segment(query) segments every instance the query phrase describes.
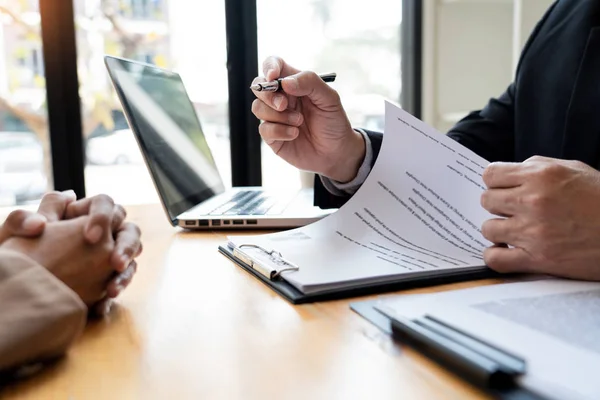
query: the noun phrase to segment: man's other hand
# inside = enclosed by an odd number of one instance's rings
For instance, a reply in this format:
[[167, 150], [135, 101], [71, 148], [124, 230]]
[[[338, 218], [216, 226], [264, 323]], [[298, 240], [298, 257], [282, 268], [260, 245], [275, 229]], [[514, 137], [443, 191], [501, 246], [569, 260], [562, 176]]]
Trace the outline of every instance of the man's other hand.
[[600, 172], [578, 161], [568, 161], [536, 156], [521, 163], [491, 163], [484, 172], [483, 179], [488, 188], [481, 197], [482, 207], [499, 218], [487, 220], [482, 227], [483, 236], [496, 245], [484, 250], [485, 263], [491, 268], [501, 272], [519, 272], [542, 273], [575, 279], [600, 280], [600, 190]]

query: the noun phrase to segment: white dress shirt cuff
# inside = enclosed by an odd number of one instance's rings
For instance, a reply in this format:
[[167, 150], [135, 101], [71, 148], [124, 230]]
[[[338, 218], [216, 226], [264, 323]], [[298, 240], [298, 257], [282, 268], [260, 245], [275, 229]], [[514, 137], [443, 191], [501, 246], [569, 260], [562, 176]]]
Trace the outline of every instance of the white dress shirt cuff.
[[371, 166], [373, 158], [373, 152], [370, 139], [366, 132], [362, 129], [354, 128], [357, 132], [361, 133], [365, 141], [365, 157], [354, 179], [346, 183], [342, 183], [326, 177], [320, 176], [321, 181], [326, 190], [332, 194], [338, 196], [351, 195], [355, 193], [365, 181], [371, 170]]

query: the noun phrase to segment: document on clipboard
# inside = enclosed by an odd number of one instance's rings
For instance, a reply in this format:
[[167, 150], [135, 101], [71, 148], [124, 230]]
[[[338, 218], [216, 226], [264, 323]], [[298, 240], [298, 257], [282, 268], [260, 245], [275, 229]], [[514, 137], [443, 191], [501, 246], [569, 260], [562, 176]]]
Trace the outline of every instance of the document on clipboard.
[[488, 276], [493, 273], [484, 265], [482, 250], [491, 244], [482, 235], [480, 228], [485, 220], [493, 217], [480, 206], [480, 197], [485, 188], [482, 174], [488, 162], [445, 135], [437, 131], [390, 102], [386, 102], [384, 139], [378, 159], [364, 184], [344, 206], [331, 215], [315, 223], [299, 228], [274, 234], [229, 236], [227, 245], [220, 247], [220, 251], [294, 303], [334, 297], [342, 297], [418, 285], [423, 285]]
[[389, 297], [375, 302], [374, 308], [390, 319], [393, 336], [423, 352], [435, 360], [441, 361], [453, 371], [482, 388], [499, 389], [519, 388], [528, 392], [528, 396], [512, 397], [527, 399], [600, 399], [600, 383], [597, 372], [600, 361], [600, 283], [557, 279], [540, 279], [533, 281], [509, 283], [435, 293]]

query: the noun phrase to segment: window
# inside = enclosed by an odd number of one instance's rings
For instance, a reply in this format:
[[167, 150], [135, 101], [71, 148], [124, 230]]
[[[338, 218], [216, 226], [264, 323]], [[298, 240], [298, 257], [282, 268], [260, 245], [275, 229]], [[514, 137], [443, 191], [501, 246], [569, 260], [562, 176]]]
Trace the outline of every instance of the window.
[[[281, 6], [278, 0], [257, 0], [259, 63], [270, 55], [279, 55], [298, 69], [313, 70], [318, 73], [335, 72], [339, 75], [332, 85], [338, 91], [353, 126], [383, 131], [384, 111], [384, 98], [399, 102], [401, 90], [400, 51], [400, 27], [402, 16], [402, 0], [374, 0], [350, 5], [346, 0], [298, 0], [286, 12], [293, 10], [295, 18], [281, 18]], [[297, 187], [301, 186], [300, 173], [273, 154], [268, 146], [263, 145], [263, 185], [269, 187], [285, 184]]]
[[126, 18], [142, 20], [157, 19], [163, 19], [162, 7], [166, 1], [156, 0], [120, 0], [120, 15]]
[[8, 6], [0, 6], [0, 206], [9, 206], [38, 201], [51, 186], [52, 167], [45, 107], [46, 94], [42, 53], [39, 8], [36, 1], [7, 2]]
[[[74, 153], [74, 157], [57, 159], [55, 181], [60, 189], [72, 187], [83, 195], [82, 179], [85, 174], [87, 196], [105, 192], [123, 204], [157, 202], [158, 198], [134, 137], [126, 121], [104, 65], [103, 56], [109, 54], [139, 61], [179, 72], [197, 113], [225, 186], [231, 186], [231, 161], [228, 93], [239, 92], [240, 86], [228, 88], [228, 76], [242, 76], [249, 81], [247, 65], [255, 63], [254, 22], [258, 21], [258, 60], [277, 53], [299, 68], [321, 72], [336, 71], [339, 79], [331, 85], [339, 91], [352, 123], [356, 126], [380, 130], [383, 126], [383, 98], [400, 100], [400, 28], [403, 2], [398, 0], [373, 0], [367, 5], [349, 5], [342, 0], [300, 0], [293, 4], [294, 19], [281, 19], [281, 3], [274, 0], [228, 0], [199, 2], [184, 0], [73, 0], [73, 9], [58, 9], [36, 0], [0, 1], [0, 134], [22, 134], [19, 140], [7, 135], [1, 147], [32, 147], [29, 159], [37, 161], [29, 180], [18, 178], [8, 183], [8, 171], [23, 171], [24, 166], [5, 166], [9, 157], [0, 160], [0, 194], [2, 204], [35, 201], [46, 190], [53, 188], [50, 136], [57, 141], [52, 148], [56, 154], [66, 151]], [[263, 143], [262, 154], [263, 185], [298, 188], [306, 176], [277, 157]], [[57, 126], [57, 132], [48, 133], [46, 79], [52, 82], [51, 100], [62, 99], [75, 111], [75, 101], [81, 101], [81, 123], [65, 116], [58, 107], [51, 107], [53, 126]], [[239, 185], [255, 183], [257, 158], [238, 159], [250, 173], [239, 177]], [[40, 25], [41, 18], [49, 19], [43, 33], [54, 46], [46, 49], [59, 61], [45, 66]], [[242, 146], [246, 141], [245, 134], [256, 135], [253, 123], [244, 115], [242, 119], [250, 129], [236, 128], [235, 137]], [[229, 48], [247, 46], [234, 63], [227, 58], [226, 30], [230, 36]], [[77, 60], [73, 60], [70, 46], [61, 47], [62, 39], [69, 43], [74, 33], [77, 41]], [[250, 110], [250, 97], [236, 96], [236, 105]], [[29, 182], [26, 195], [17, 194], [22, 188], [9, 189], [25, 181]], [[75, 136], [83, 134], [83, 154], [77, 154], [80, 147]], [[74, 80], [64, 78], [75, 76], [79, 84], [78, 91], [74, 91]], [[226, 13], [236, 21], [226, 24]], [[71, 24], [74, 15], [75, 32]], [[81, 167], [81, 155], [86, 165]]]
[[43, 58], [42, 53], [40, 48], [35, 48], [31, 50], [31, 68], [34, 74], [34, 76], [42, 76], [43, 74]]
[[158, 197], [134, 137], [124, 117], [120, 103], [114, 92], [102, 60], [104, 53], [144, 62], [179, 72], [191, 99], [226, 186], [231, 185], [228, 118], [228, 85], [226, 65], [225, 10], [223, 1], [195, 2], [184, 0], [158, 1], [154, 0], [108, 1], [88, 1], [83, 6], [75, 7], [80, 22], [77, 34], [79, 78], [86, 153], [85, 179], [87, 196], [105, 192], [121, 204], [159, 202]]

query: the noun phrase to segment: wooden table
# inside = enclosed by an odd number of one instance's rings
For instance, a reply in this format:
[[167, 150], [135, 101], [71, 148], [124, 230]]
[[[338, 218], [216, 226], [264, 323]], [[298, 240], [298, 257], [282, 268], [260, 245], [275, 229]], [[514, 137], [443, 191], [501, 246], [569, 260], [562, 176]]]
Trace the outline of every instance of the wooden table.
[[[139, 259], [139, 271], [132, 285], [119, 299], [118, 304], [107, 319], [91, 323], [64, 360], [26, 381], [15, 383], [0, 391], [2, 399], [178, 399], [383, 399], [484, 398], [482, 394], [420, 355], [392, 342], [389, 337], [350, 310], [349, 303], [358, 299], [293, 306], [217, 252], [217, 246], [225, 241], [223, 232], [189, 233], [170, 227], [159, 205], [129, 207], [129, 217], [142, 228], [145, 251]], [[489, 280], [408, 291], [402, 293], [431, 292], [496, 282]]]

